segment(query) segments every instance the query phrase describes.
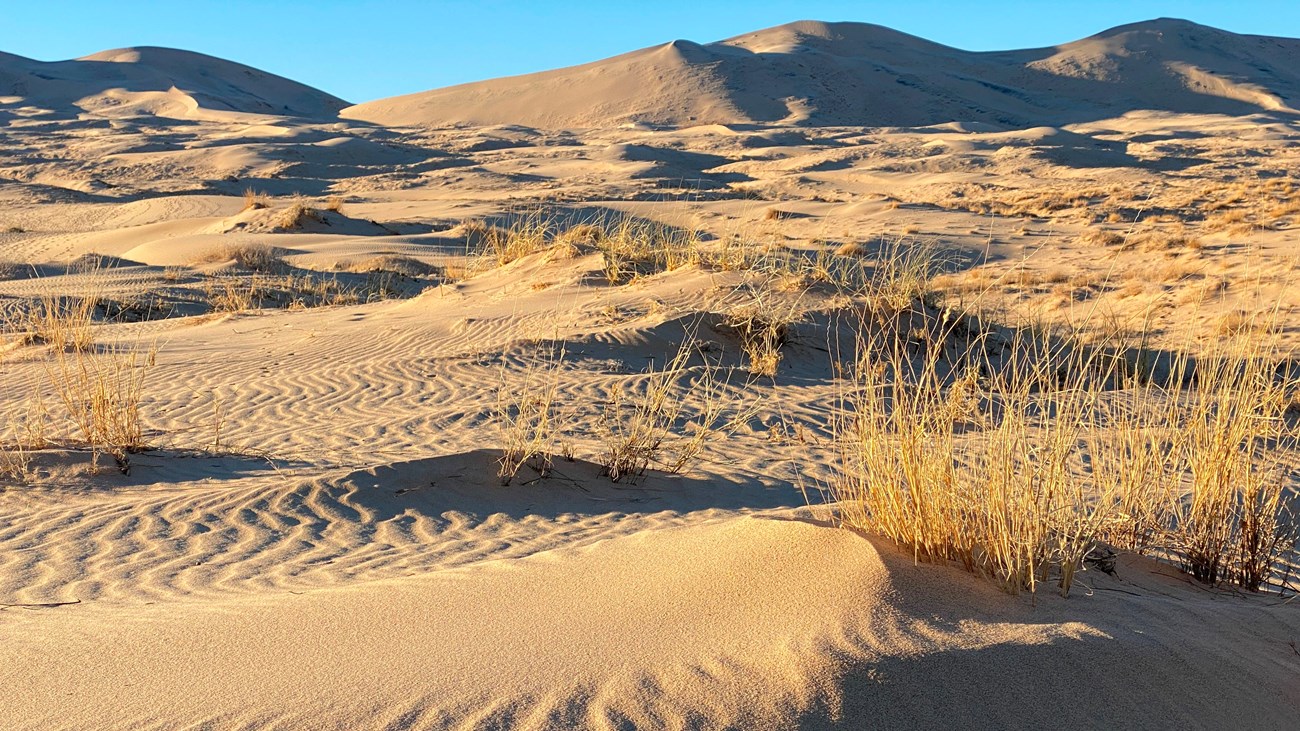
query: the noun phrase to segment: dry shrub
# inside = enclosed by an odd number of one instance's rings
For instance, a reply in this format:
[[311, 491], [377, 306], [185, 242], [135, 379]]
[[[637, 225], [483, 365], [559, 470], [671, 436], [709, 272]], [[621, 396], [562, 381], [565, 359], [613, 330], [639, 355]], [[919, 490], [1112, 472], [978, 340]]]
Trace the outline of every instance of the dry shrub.
[[[615, 482], [635, 479], [644, 475], [652, 464], [658, 464], [669, 473], [680, 473], [696, 460], [706, 444], [718, 434], [729, 434], [752, 414], [752, 408], [738, 410], [728, 418], [722, 397], [727, 384], [718, 378], [718, 367], [706, 360], [691, 379], [689, 361], [698, 352], [693, 336], [688, 336], [661, 370], [652, 369], [643, 381], [643, 388], [629, 391], [615, 390], [601, 414], [601, 452], [598, 457], [603, 474]], [[678, 385], [678, 378], [689, 378], [685, 385]]]
[[302, 200], [295, 200], [282, 211], [276, 220], [275, 226], [278, 231], [291, 231], [299, 229], [309, 222], [320, 220], [320, 213], [310, 207]]
[[1228, 582], [1257, 591], [1296, 543], [1296, 522], [1285, 501], [1290, 460], [1298, 442], [1294, 414], [1287, 413], [1298, 384], [1294, 376], [1279, 376], [1275, 363], [1278, 353], [1255, 337], [1225, 338], [1195, 360], [1182, 356], [1173, 365], [1165, 386], [1153, 381], [1130, 386], [1127, 399], [1115, 405], [1092, 451], [1102, 499], [1113, 503], [1112, 518], [1103, 537], [1121, 548], [1167, 556], [1208, 585]]
[[738, 290], [742, 300], [728, 310], [724, 318], [723, 325], [736, 335], [746, 357], [748, 370], [751, 374], [769, 377], [775, 377], [782, 357], [782, 347], [790, 340], [792, 328], [802, 317], [801, 297], [784, 297], [774, 292], [773, 283], [769, 280], [755, 285], [748, 283]]
[[1080, 235], [1079, 239], [1081, 243], [1089, 245], [1108, 246], [1119, 246], [1124, 244], [1126, 237], [1116, 232], [1102, 229], [1089, 229]]
[[1184, 356], [1171, 362], [1162, 376], [1143, 358], [1116, 358], [1106, 347], [1084, 348], [1078, 332], [1054, 338], [1024, 330], [996, 343], [982, 338], [960, 350], [948, 336], [933, 337], [919, 346], [901, 330], [862, 324], [851, 388], [844, 396], [837, 429], [845, 469], [831, 489], [843, 524], [881, 534], [906, 546], [919, 561], [955, 561], [1012, 591], [1033, 590], [1051, 578], [1066, 594], [1087, 557], [1110, 546], [1163, 554], [1206, 584], [1231, 582], [1252, 591], [1261, 587], [1295, 544], [1296, 530], [1285, 505], [1287, 463], [1297, 446], [1296, 424], [1286, 411], [1297, 386], [1294, 378], [1278, 376], [1277, 353], [1256, 339], [1239, 338], [1194, 361]]
[[832, 488], [843, 524], [881, 534], [906, 546], [919, 561], [957, 561], [969, 570], [992, 578], [1009, 591], [1033, 590], [1054, 575], [1063, 593], [1067, 593], [1086, 554], [1094, 547], [1092, 535], [1101, 516], [1093, 509], [1069, 467], [1082, 431], [1083, 416], [1090, 402], [1081, 388], [1042, 389], [1056, 375], [1043, 358], [1032, 358], [1020, 341], [1009, 345], [1027, 352], [1013, 353], [982, 397], [975, 395], [981, 368], [952, 371], [939, 337], [917, 357], [905, 337], [891, 328], [870, 328], [864, 324], [850, 392], [846, 394], [838, 428], [846, 471]]
[[508, 228], [494, 226], [478, 221], [466, 222], [463, 226], [468, 246], [477, 248], [480, 256], [500, 267], [524, 257], [549, 249], [554, 237], [554, 224], [537, 215], [529, 215], [520, 218]]
[[[607, 280], [612, 284], [618, 284], [632, 278], [704, 263], [705, 257], [697, 232], [641, 219], [622, 217], [604, 227], [605, 231], [597, 245], [604, 259]], [[724, 268], [725, 258], [716, 258], [711, 263], [719, 268]]]
[[27, 321], [22, 328], [26, 341], [53, 345], [56, 350], [88, 351], [94, 346], [94, 315], [98, 299], [94, 297], [62, 297], [47, 295], [34, 303], [27, 315]]
[[232, 262], [245, 270], [259, 272], [278, 272], [288, 267], [283, 258], [284, 250], [260, 244], [228, 244], [215, 247], [196, 258], [195, 264]]
[[571, 404], [561, 411], [559, 393], [564, 367], [565, 347], [553, 340], [541, 355], [528, 360], [520, 373], [512, 374], [502, 367], [498, 400], [492, 416], [502, 454], [498, 461], [498, 476], [504, 485], [510, 484], [526, 466], [541, 478], [550, 475], [558, 453], [571, 459], [572, 428], [586, 417], [596, 417], [597, 460], [604, 474], [614, 482], [633, 481], [655, 466], [669, 473], [680, 473], [691, 467], [707, 444], [731, 433], [753, 415], [754, 406], [728, 406], [724, 397], [729, 384], [718, 376], [719, 367], [706, 359], [701, 366], [691, 366], [690, 361], [700, 351], [689, 334], [663, 369], [650, 369], [632, 389], [617, 388], [594, 415], [583, 403]]
[[31, 465], [33, 453], [50, 445], [47, 436], [48, 415], [45, 408], [45, 401], [38, 388], [27, 400], [21, 414], [9, 414], [8, 419], [3, 424], [4, 432], [0, 434], [0, 478], [24, 482], [29, 481], [32, 477]]
[[501, 451], [498, 473], [502, 485], [509, 485], [523, 467], [528, 466], [541, 478], [550, 475], [563, 425], [557, 403], [559, 380], [565, 354], [564, 345], [555, 343], [546, 356], [529, 361], [520, 376], [510, 379], [503, 360], [495, 414]]
[[96, 455], [105, 454], [112, 456], [122, 471], [129, 470], [129, 455], [144, 448], [144, 433], [139, 409], [144, 396], [147, 370], [155, 364], [156, 348], [110, 348], [101, 353], [55, 350], [54, 358], [47, 370], [56, 395], [81, 441]]
[[269, 207], [270, 203], [270, 198], [266, 193], [258, 192], [251, 188], [246, 188], [243, 194], [244, 205], [242, 210], [246, 211], [251, 210], [261, 210]]
[[345, 202], [341, 196], [332, 196], [327, 198], [325, 204], [325, 209], [332, 212], [338, 213], [342, 215]]
[[509, 228], [489, 226], [480, 222], [469, 222], [463, 225], [468, 245], [477, 249], [482, 260], [500, 266], [537, 253], [546, 252], [553, 256], [571, 256], [586, 251], [599, 251], [602, 256], [606, 278], [612, 284], [621, 284], [632, 278], [702, 262], [698, 236], [695, 232], [630, 217], [609, 217], [596, 221], [569, 225], [558, 219], [539, 213], [519, 217]]
[[382, 254], [359, 261], [349, 261], [336, 265], [336, 268], [355, 273], [388, 273], [413, 278], [422, 278], [441, 275], [442, 271], [440, 267], [429, 264], [412, 257], [394, 254]]

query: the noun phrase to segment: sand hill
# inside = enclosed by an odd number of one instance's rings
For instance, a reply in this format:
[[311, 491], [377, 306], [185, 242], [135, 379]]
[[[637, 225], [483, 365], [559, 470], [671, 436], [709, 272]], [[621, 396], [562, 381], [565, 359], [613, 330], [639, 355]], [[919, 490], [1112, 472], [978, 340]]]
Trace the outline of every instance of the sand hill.
[[314, 118], [331, 117], [348, 103], [318, 90], [244, 65], [193, 52], [157, 47], [140, 47], [105, 51], [70, 61], [43, 62], [0, 52], [0, 112], [16, 110], [47, 110], [47, 114], [66, 116], [89, 112], [105, 115], [148, 115], [189, 118], [204, 112], [239, 112]]
[[670, 125], [761, 123], [816, 125], [918, 126], [958, 121], [975, 121], [1018, 127], [1098, 119], [1137, 109], [1232, 114], [1291, 109], [1300, 96], [1300, 74], [1295, 67], [1300, 41], [1235, 34], [1179, 20], [1163, 19], [1123, 26], [1056, 48], [987, 53], [962, 51], [871, 24], [802, 21], [704, 45], [680, 40], [580, 66], [457, 86], [360, 104], [342, 111], [342, 116], [390, 125], [519, 124], [541, 127], [605, 127], [630, 122]]

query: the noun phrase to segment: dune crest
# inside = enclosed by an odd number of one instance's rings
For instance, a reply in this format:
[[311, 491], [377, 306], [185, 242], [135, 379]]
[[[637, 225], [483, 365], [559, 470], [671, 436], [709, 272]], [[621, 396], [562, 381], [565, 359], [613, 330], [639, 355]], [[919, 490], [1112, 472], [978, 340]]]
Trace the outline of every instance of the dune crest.
[[1292, 111], [1300, 94], [1300, 74], [1293, 63], [1300, 40], [1235, 34], [1180, 20], [1163, 19], [1123, 26], [1056, 48], [970, 53], [872, 24], [801, 21], [706, 44], [676, 41], [580, 66], [468, 84], [364, 103], [342, 110], [341, 116], [394, 126], [473, 124], [518, 124], [554, 128], [597, 128], [629, 123], [681, 126], [704, 124], [794, 124], [804, 126], [917, 126], [959, 121], [988, 123], [1006, 128], [1048, 123], [1057, 125], [1115, 116], [1137, 109], [1200, 113], [1244, 114], [1253, 111]]

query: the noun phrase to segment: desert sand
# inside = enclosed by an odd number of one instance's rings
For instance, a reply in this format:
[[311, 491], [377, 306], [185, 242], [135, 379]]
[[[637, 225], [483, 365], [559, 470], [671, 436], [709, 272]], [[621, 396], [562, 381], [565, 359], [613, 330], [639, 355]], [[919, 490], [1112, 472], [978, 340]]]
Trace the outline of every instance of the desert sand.
[[[0, 430], [23, 464], [0, 479], [0, 729], [197, 728], [1293, 728], [1300, 715], [1300, 605], [1287, 575], [1256, 592], [1198, 583], [1166, 555], [1120, 552], [1112, 573], [1087, 565], [1067, 598], [1050, 589], [1014, 594], [953, 564], [914, 561], [910, 548], [842, 526], [827, 495], [841, 464], [835, 422], [845, 390], [835, 355], [843, 293], [783, 279], [769, 293], [797, 313], [772, 373], [752, 374], [727, 314], [758, 299], [753, 271], [694, 263], [610, 279], [608, 258], [581, 242], [504, 260], [477, 253], [496, 228], [630, 221], [693, 234], [706, 244], [857, 260], [901, 241], [926, 242], [942, 263], [935, 284], [950, 309], [973, 300], [1004, 323], [1142, 330], [1158, 346], [1200, 348], [1266, 309], [1277, 321], [1261, 338], [1294, 339], [1300, 322], [1294, 279], [1300, 218], [1300, 40], [1246, 36], [1166, 18], [1123, 27], [1056, 48], [972, 54], [872, 25], [801, 22], [704, 45], [680, 40], [584, 66], [357, 104], [232, 62], [165, 48], [122, 49], [51, 64], [0, 53], [0, 315]], [[57, 345], [24, 336], [17, 315], [47, 297], [94, 298], [92, 359], [136, 351], [142, 442], [120, 461], [84, 442], [59, 414]], [[679, 475], [660, 464], [618, 483], [601, 474], [612, 403], [644, 391], [685, 343], [703, 343], [687, 374], [714, 373], [723, 421]], [[544, 380], [564, 431], [550, 475], [524, 468], [502, 485], [503, 402]], [[19, 449], [29, 424], [44, 424], [41, 444]]]

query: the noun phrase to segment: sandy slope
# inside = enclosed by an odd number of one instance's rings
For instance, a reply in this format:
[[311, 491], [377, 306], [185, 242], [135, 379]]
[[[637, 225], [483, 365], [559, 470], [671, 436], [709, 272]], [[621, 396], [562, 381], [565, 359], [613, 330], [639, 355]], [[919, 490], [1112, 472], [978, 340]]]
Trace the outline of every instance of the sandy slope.
[[140, 47], [104, 51], [74, 60], [43, 62], [0, 52], [0, 112], [63, 116], [89, 113], [116, 116], [146, 115], [180, 119], [221, 118], [222, 113], [251, 113], [316, 118], [331, 117], [348, 103], [314, 88], [243, 65], [193, 52], [157, 47]]
[[522, 558], [297, 592], [274, 591], [202, 601], [108, 604], [5, 613], [4, 682], [19, 701], [0, 712], [6, 728], [159, 728], [212, 725], [227, 728], [589, 728], [860, 727], [864, 724], [921, 728], [1223, 727], [1286, 728], [1300, 709], [1300, 691], [1292, 681], [1300, 661], [1286, 642], [1300, 631], [1294, 608], [1204, 595], [1173, 580], [1142, 577], [1155, 566], [1140, 563], [1120, 568], [1132, 581], [1102, 580], [1095, 595], [1065, 602], [1049, 597], [1033, 608], [955, 571], [912, 567], [889, 547], [880, 550], [859, 536], [779, 515], [694, 521], [688, 527], [644, 529], [580, 548], [557, 548]]
[[1300, 41], [1234, 34], [1181, 20], [1161, 19], [1116, 28], [1060, 47], [989, 53], [967, 52], [870, 24], [802, 21], [703, 45], [681, 40], [580, 66], [462, 85], [363, 103], [343, 110], [341, 116], [389, 125], [514, 124], [555, 128], [611, 127], [625, 122], [667, 125], [771, 123], [809, 125], [921, 126], [961, 120], [1016, 127], [1107, 118], [1137, 109], [1238, 114], [1292, 110], [1300, 99], [1300, 81], [1292, 63]]
[[[713, 245], [735, 238], [756, 251], [871, 256], [896, 239], [934, 243], [944, 258], [943, 292], [1002, 321], [1152, 328], [1152, 346], [1190, 346], [1220, 335], [1235, 313], [1277, 306], [1279, 338], [1300, 335], [1300, 289], [1295, 288], [1300, 127], [1293, 116], [1292, 44], [1159, 20], [1040, 51], [971, 55], [870, 26], [801, 23], [703, 46], [683, 42], [529, 79], [531, 98], [511, 79], [363, 106], [403, 123], [514, 120], [524, 98], [532, 123], [398, 130], [332, 118], [333, 101], [296, 87], [181, 84], [188, 71], [235, 67], [151, 48], [59, 64], [47, 95], [0, 102], [0, 311], [53, 293], [101, 298], [100, 347], [159, 346], [142, 405], [149, 446], [123, 475], [68, 444], [36, 453], [28, 480], [0, 482], [0, 728], [1278, 728], [1291, 728], [1300, 710], [1300, 608], [1290, 599], [1206, 589], [1152, 560], [1123, 556], [1116, 577], [1087, 571], [1071, 596], [1014, 597], [951, 567], [913, 564], [897, 547], [827, 526], [817, 490], [835, 472], [830, 423], [844, 387], [833, 362], [835, 297], [794, 276], [767, 284], [805, 308], [774, 378], [753, 378], [723, 316], [745, 302], [747, 274], [688, 267], [611, 286], [600, 253], [551, 252], [492, 267], [474, 257], [475, 220], [504, 225], [533, 214], [569, 223], [621, 217], [696, 230]], [[742, 418], [730, 436], [713, 438], [688, 472], [616, 484], [598, 475], [606, 406], [646, 385], [690, 332], [726, 375], [717, 397]], [[557, 342], [565, 348], [556, 390], [574, 456], [551, 477], [498, 484], [499, 401], [554, 355]], [[42, 403], [53, 410], [48, 347], [0, 334], [0, 432]], [[406, 273], [341, 305], [310, 299], [309, 285], [373, 286], [370, 263], [398, 260]], [[844, 88], [858, 95], [890, 89], [868, 109], [905, 126], [818, 126], [858, 118], [862, 108], [834, 101]], [[248, 244], [275, 247], [284, 263], [252, 272], [223, 251]], [[243, 285], [286, 288], [253, 307], [219, 310], [220, 295]], [[1161, 104], [1119, 94], [1109, 109], [1077, 101], [1096, 85], [1150, 91]], [[720, 120], [745, 124], [620, 125], [648, 109], [665, 122]], [[297, 202], [317, 212], [292, 227], [277, 223]], [[929, 68], [926, 84], [903, 93], [894, 79]], [[244, 189], [267, 193], [266, 208], [244, 211]], [[1044, 77], [1072, 91], [1056, 96], [1033, 90]], [[599, 103], [584, 106], [564, 89], [576, 82]], [[680, 385], [706, 372], [697, 358], [675, 379]], [[37, 63], [0, 56], [0, 75]], [[883, 54], [893, 59], [877, 80], [864, 72]], [[1031, 91], [1020, 99], [974, 79]], [[772, 80], [805, 64], [786, 90]]]

